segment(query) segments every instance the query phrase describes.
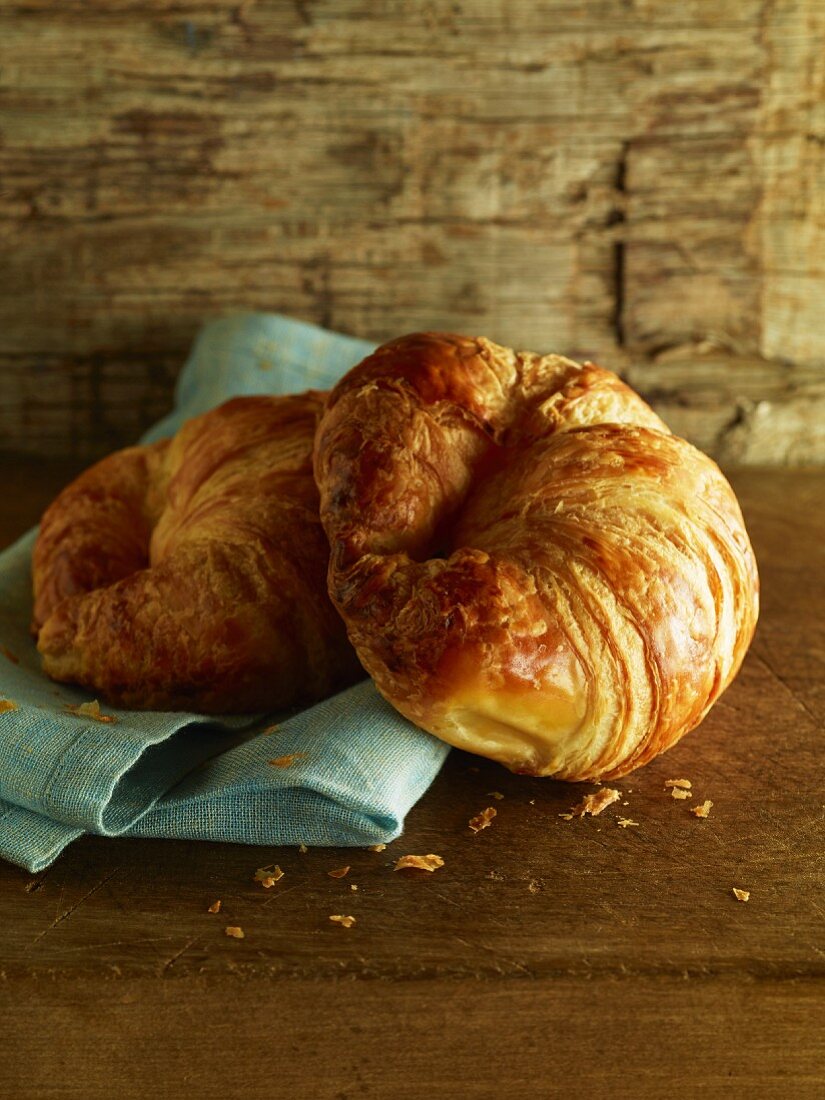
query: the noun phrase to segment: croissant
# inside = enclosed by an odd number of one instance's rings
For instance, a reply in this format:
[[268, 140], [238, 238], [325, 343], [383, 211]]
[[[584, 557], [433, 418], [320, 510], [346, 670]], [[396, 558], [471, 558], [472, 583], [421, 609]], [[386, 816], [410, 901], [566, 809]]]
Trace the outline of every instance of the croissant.
[[330, 394], [316, 435], [315, 474], [321, 497], [321, 519], [331, 545], [328, 587], [361, 661], [389, 702], [410, 720], [451, 744], [491, 758], [517, 772], [579, 781], [624, 775], [668, 748], [698, 723], [736, 674], [753, 634], [758, 612], [758, 580], [755, 560], [734, 493], [713, 461], [670, 431], [646, 403], [610, 371], [561, 357], [512, 351], [481, 338], [423, 332], [387, 343], [349, 372]]
[[241, 397], [186, 423], [171, 441], [126, 449], [99, 462], [64, 490], [44, 514], [33, 555], [34, 627], [45, 672], [54, 679], [88, 686], [113, 703], [135, 708], [183, 709], [214, 713], [272, 710], [323, 697], [358, 678], [359, 664], [324, 587], [329, 548], [320, 525], [311, 462], [313, 435], [323, 395], [307, 393], [296, 397]]

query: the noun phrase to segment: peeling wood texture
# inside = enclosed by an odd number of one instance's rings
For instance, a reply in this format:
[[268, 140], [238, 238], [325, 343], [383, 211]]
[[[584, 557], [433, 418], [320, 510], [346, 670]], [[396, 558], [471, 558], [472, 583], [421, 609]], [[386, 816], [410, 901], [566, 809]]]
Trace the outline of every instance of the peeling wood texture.
[[513, 345], [595, 358], [628, 374], [676, 429], [730, 464], [825, 462], [825, 6], [821, 0], [596, 0], [407, 0], [380, 5], [364, 0], [11, 0], [0, 7], [0, 426], [4, 450], [92, 458], [133, 438], [168, 407], [175, 375], [201, 322], [236, 309], [278, 310], [377, 341], [422, 326], [480, 333]]
[[[494, 763], [453, 751], [435, 784], [409, 815], [406, 834], [383, 851], [246, 847], [178, 841], [83, 838], [39, 876], [0, 862], [0, 1095], [15, 1100], [171, 1097], [402, 1100], [536, 1100], [661, 1100], [666, 1097], [820, 1100], [825, 1093], [822, 815], [822, 752], [825, 706], [825, 590], [823, 564], [825, 472], [741, 470], [734, 480], [761, 565], [764, 605], [755, 641], [739, 676], [699, 729], [653, 763], [615, 784], [624, 797], [597, 817], [559, 818], [594, 787], [510, 775]], [[66, 475], [54, 464], [28, 467], [0, 515], [0, 548], [25, 529]], [[446, 863], [435, 874], [393, 871], [395, 859], [406, 853], [439, 853]], [[255, 868], [277, 862], [285, 876], [267, 891], [254, 881]], [[466, 823], [491, 803], [498, 811], [492, 826], [474, 835]], [[692, 799], [674, 800], [666, 780], [690, 778]], [[353, 928], [336, 927], [327, 918], [342, 913], [356, 916]], [[714, 803], [706, 821], [689, 812], [707, 798]], [[0, 484], [16, 486], [7, 464], [0, 464]], [[225, 936], [226, 925], [243, 927], [243, 941]], [[732, 887], [751, 891], [747, 905], [734, 899]], [[343, 880], [327, 873], [345, 864], [352, 868]], [[626, 815], [639, 825], [617, 826]]]

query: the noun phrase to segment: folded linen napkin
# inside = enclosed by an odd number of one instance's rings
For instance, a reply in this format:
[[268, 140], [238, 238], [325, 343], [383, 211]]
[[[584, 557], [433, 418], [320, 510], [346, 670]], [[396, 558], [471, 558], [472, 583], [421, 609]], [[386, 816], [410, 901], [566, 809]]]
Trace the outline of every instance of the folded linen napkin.
[[[257, 844], [367, 845], [391, 840], [401, 833], [406, 813], [427, 789], [447, 755], [448, 747], [402, 718], [379, 695], [368, 680], [272, 726], [272, 715], [213, 719], [186, 713], [126, 711], [102, 705], [105, 722], [69, 709], [92, 699], [88, 693], [45, 679], [28, 627], [31, 615], [30, 562], [34, 531], [0, 555], [0, 856], [35, 872], [51, 864], [71, 841], [86, 832], [106, 835], [184, 838]], [[174, 411], [145, 435], [145, 443], [173, 434], [184, 421], [238, 394], [279, 394], [329, 386], [373, 348], [370, 344], [277, 315], [247, 314], [211, 322], [202, 332], [180, 377]], [[286, 756], [288, 767], [270, 764]]]

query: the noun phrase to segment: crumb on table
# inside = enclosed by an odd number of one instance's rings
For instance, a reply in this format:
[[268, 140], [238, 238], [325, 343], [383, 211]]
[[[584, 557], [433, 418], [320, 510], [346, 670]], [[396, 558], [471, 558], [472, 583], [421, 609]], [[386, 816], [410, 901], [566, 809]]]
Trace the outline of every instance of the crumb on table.
[[267, 868], [260, 868], [256, 870], [254, 877], [254, 881], [259, 882], [266, 889], [270, 888], [284, 877], [284, 873], [278, 864]]
[[328, 916], [330, 921], [341, 925], [346, 928], [351, 928], [356, 922], [356, 918], [351, 915], [336, 914]]
[[606, 787], [587, 795], [575, 806], [571, 808], [571, 815], [579, 817], [589, 814], [594, 817], [598, 815], [609, 806], [621, 798], [621, 791]]
[[432, 872], [444, 866], [444, 860], [437, 854], [419, 855], [411, 854], [403, 856], [396, 860], [394, 870], [415, 869]]
[[468, 821], [469, 828], [476, 833], [490, 826], [491, 822], [497, 815], [497, 810], [493, 807], [487, 807]]

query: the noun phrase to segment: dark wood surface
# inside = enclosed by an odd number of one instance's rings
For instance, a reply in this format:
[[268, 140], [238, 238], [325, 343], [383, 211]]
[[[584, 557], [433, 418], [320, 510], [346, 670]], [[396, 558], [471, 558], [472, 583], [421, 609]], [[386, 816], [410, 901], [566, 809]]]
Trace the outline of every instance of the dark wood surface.
[[[748, 471], [734, 477], [759, 557], [764, 608], [757, 636], [740, 676], [702, 726], [668, 754], [617, 784], [628, 802], [592, 819], [566, 821], [558, 816], [590, 788], [516, 777], [489, 763], [454, 751], [432, 789], [410, 815], [406, 834], [385, 851], [264, 849], [166, 841], [83, 839], [42, 875], [0, 864], [0, 1095], [14, 1098], [144, 1096], [337, 1098], [666, 1096], [678, 1090], [703, 1096], [820, 1097], [825, 1093], [825, 923], [823, 916], [823, 711], [825, 707], [825, 617], [823, 568], [825, 473]], [[0, 513], [0, 540], [7, 542], [31, 522], [69, 471], [46, 465], [0, 472], [8, 496]], [[441, 854], [446, 866], [431, 875], [392, 872], [392, 859], [407, 852]], [[269, 891], [252, 881], [256, 867], [278, 862], [286, 876]], [[664, 789], [665, 779], [691, 778], [694, 799], [676, 802]], [[473, 836], [466, 821], [488, 804], [499, 810], [491, 827]], [[688, 807], [708, 797], [714, 804], [707, 821], [696, 820]], [[328, 922], [332, 913], [352, 913], [358, 922], [349, 930]], [[339, 881], [325, 873], [347, 863], [352, 871]], [[227, 924], [243, 926], [243, 941], [224, 935]], [[749, 903], [734, 900], [733, 886], [752, 891]], [[640, 824], [618, 828], [621, 813]], [[220, 897], [221, 914], [206, 911]]]

